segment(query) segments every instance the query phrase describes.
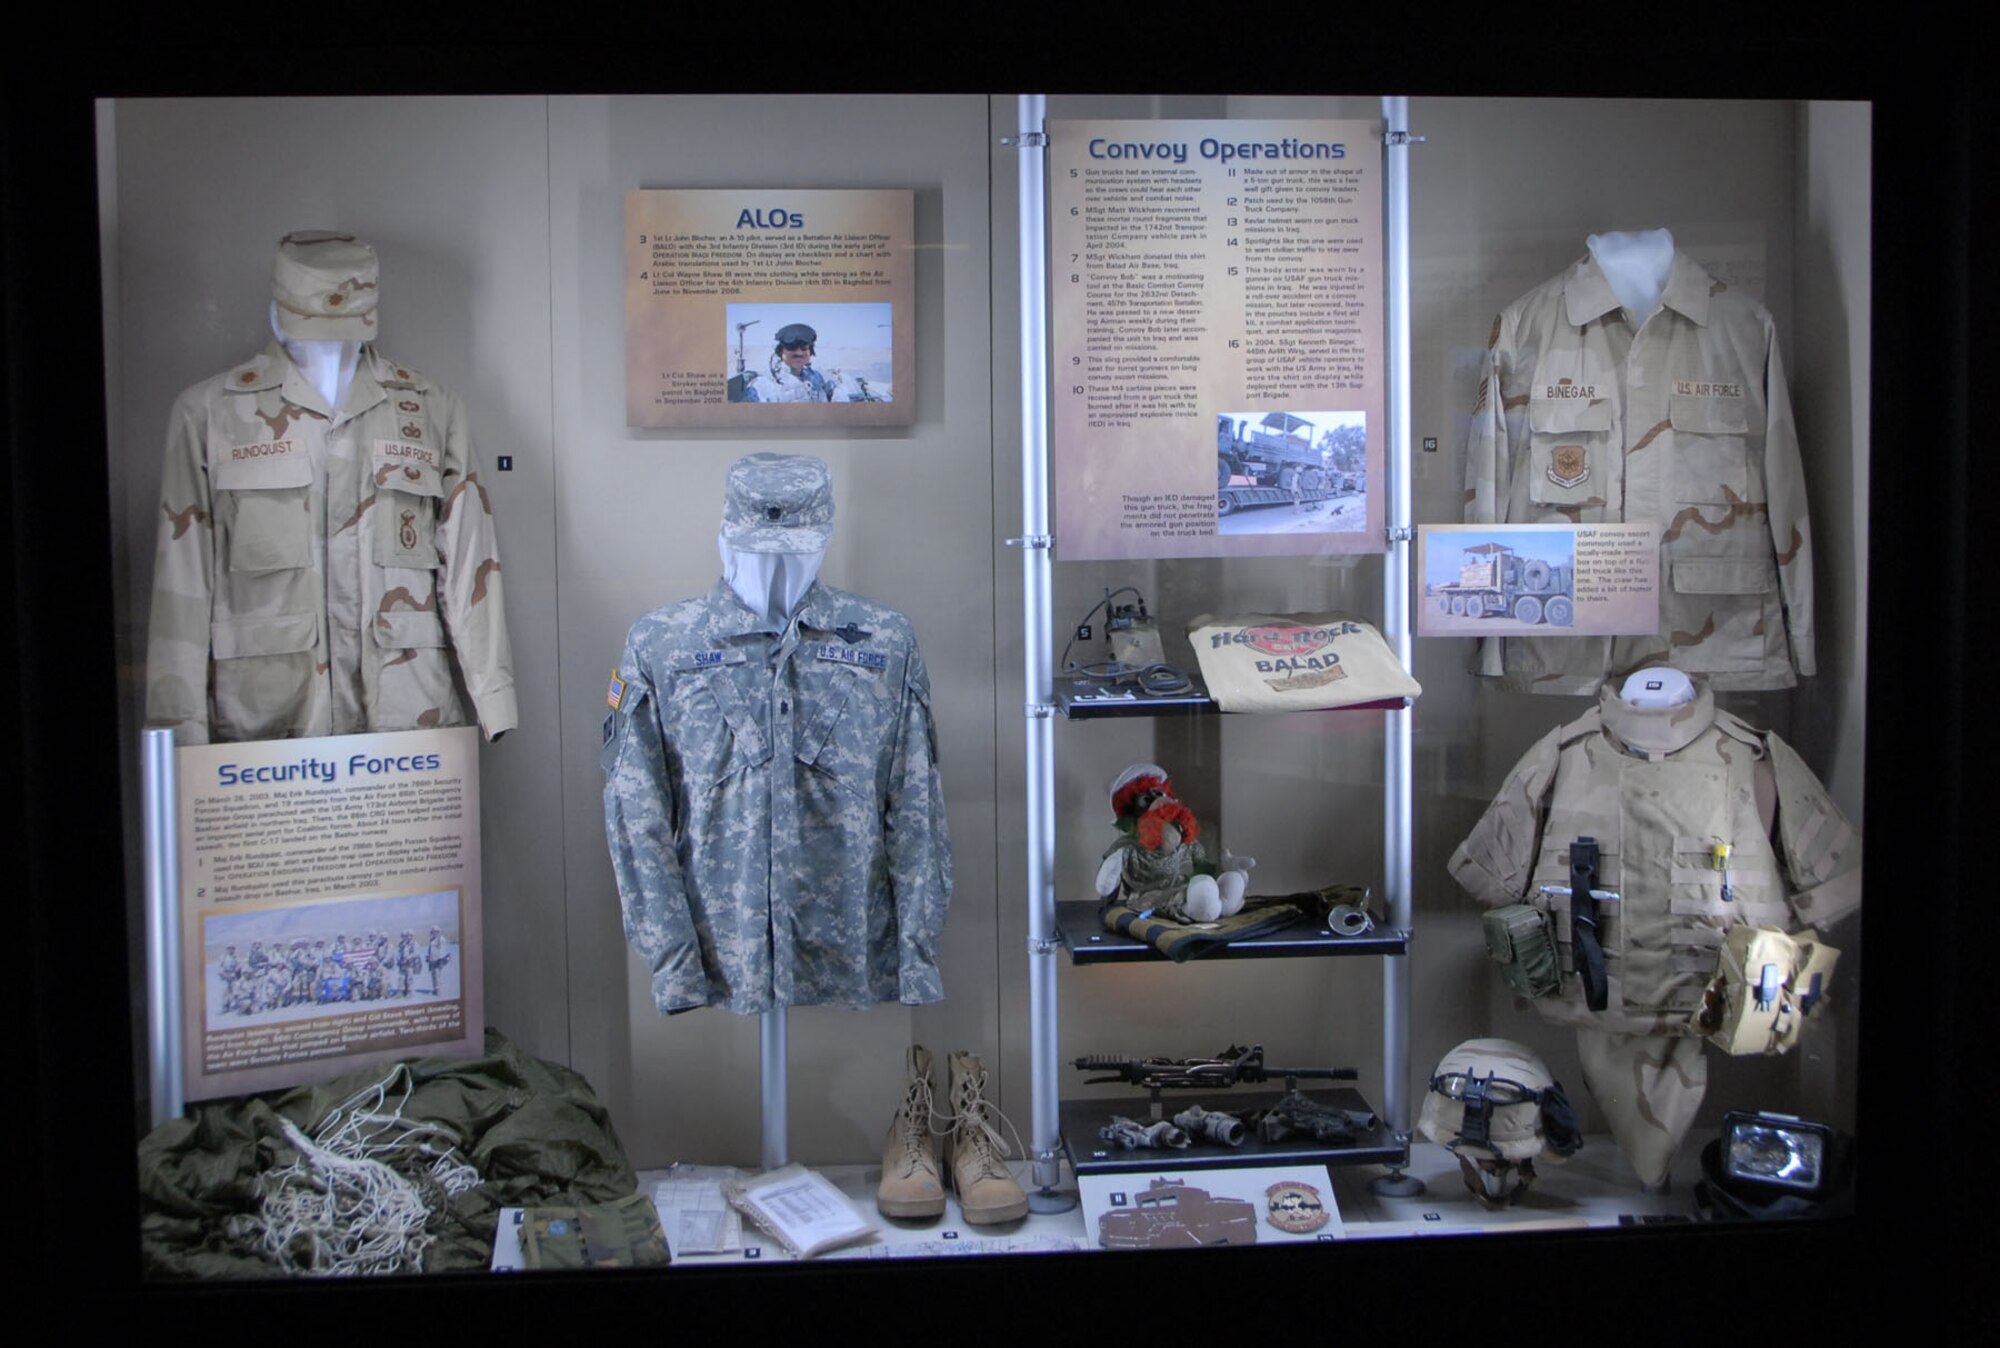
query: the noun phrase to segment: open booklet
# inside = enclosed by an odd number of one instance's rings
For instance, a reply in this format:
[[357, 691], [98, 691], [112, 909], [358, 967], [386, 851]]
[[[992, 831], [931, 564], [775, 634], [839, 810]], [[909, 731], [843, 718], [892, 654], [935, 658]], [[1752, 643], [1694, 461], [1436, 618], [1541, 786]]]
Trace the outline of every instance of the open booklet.
[[808, 1258], [867, 1238], [878, 1231], [831, 1182], [816, 1172], [799, 1165], [790, 1165], [746, 1180], [725, 1182], [722, 1189], [728, 1200], [796, 1258]]

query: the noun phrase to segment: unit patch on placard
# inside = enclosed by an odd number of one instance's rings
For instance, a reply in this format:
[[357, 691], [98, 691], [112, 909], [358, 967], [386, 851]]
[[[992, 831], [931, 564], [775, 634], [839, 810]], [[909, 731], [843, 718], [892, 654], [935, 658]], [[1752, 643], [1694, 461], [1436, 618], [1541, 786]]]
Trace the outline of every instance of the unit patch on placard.
[[819, 660], [880, 670], [886, 668], [888, 654], [880, 652], [856, 650], [830, 643], [810, 643], [810, 649], [815, 658]]
[[1295, 1234], [1309, 1233], [1326, 1225], [1330, 1219], [1316, 1187], [1300, 1181], [1282, 1181], [1266, 1188], [1267, 1219], [1276, 1229]]
[[615, 669], [611, 676], [607, 696], [608, 705], [615, 711], [620, 709], [623, 697], [626, 690], [626, 684]]
[[1567, 489], [1577, 487], [1589, 479], [1590, 471], [1587, 449], [1581, 445], [1563, 445], [1553, 448], [1547, 473], [1549, 480], [1558, 486]]

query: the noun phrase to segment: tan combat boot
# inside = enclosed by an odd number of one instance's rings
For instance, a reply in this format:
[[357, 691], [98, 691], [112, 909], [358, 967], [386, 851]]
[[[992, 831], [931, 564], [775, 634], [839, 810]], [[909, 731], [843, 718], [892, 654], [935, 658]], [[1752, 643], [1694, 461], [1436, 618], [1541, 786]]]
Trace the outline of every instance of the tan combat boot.
[[1003, 1161], [1009, 1150], [994, 1125], [1000, 1114], [983, 1099], [986, 1071], [977, 1056], [959, 1051], [949, 1058], [949, 1089], [953, 1125], [945, 1143], [947, 1164], [966, 1223], [976, 1225], [1007, 1222], [1027, 1215], [1028, 1198]]
[[943, 1215], [946, 1205], [933, 1130], [932, 1057], [922, 1046], [911, 1046], [907, 1053], [904, 1095], [885, 1142], [877, 1202], [878, 1209], [884, 1216], [896, 1218], [934, 1218]]

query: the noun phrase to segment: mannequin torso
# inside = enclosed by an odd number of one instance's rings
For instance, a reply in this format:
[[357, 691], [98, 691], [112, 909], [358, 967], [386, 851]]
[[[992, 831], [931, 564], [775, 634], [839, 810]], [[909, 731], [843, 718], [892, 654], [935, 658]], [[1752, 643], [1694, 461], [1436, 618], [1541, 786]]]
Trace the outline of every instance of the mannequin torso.
[[1591, 234], [1586, 241], [1591, 254], [1636, 328], [1657, 309], [1673, 267], [1674, 241], [1670, 231], [1662, 229]]

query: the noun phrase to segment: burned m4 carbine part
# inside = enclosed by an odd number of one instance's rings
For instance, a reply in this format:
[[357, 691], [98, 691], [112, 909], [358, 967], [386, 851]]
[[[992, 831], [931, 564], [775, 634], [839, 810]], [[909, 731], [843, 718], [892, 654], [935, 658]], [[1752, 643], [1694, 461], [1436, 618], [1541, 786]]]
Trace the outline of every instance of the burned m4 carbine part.
[[1184, 1130], [1193, 1139], [1231, 1147], [1241, 1146], [1248, 1136], [1244, 1125], [1235, 1115], [1208, 1110], [1196, 1104], [1173, 1116], [1173, 1125]]
[[1377, 1127], [1378, 1119], [1372, 1112], [1349, 1110], [1323, 1105], [1295, 1092], [1288, 1092], [1275, 1106], [1254, 1113], [1259, 1139], [1266, 1142], [1281, 1142], [1300, 1137], [1310, 1137], [1321, 1143], [1348, 1144]]
[[1123, 1082], [1153, 1089], [1199, 1089], [1282, 1079], [1288, 1082], [1296, 1079], [1353, 1080], [1359, 1075], [1354, 1068], [1272, 1068], [1265, 1063], [1263, 1045], [1231, 1046], [1212, 1058], [1138, 1058], [1108, 1055], [1087, 1055], [1073, 1060], [1076, 1069], [1108, 1074], [1087, 1078], [1085, 1084]]
[[1182, 1149], [1188, 1147], [1191, 1141], [1189, 1134], [1174, 1123], [1163, 1120], [1148, 1124], [1120, 1115], [1114, 1115], [1110, 1123], [1100, 1129], [1099, 1136], [1101, 1140], [1126, 1149]]

